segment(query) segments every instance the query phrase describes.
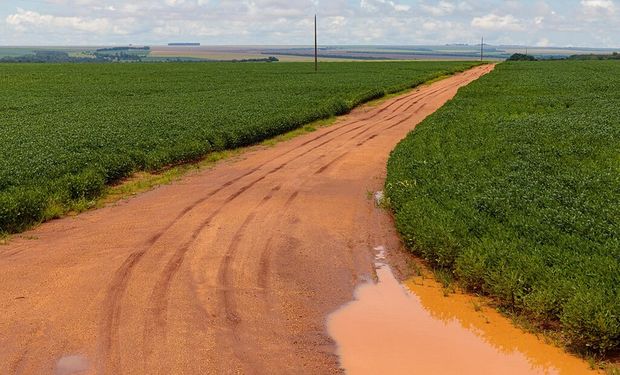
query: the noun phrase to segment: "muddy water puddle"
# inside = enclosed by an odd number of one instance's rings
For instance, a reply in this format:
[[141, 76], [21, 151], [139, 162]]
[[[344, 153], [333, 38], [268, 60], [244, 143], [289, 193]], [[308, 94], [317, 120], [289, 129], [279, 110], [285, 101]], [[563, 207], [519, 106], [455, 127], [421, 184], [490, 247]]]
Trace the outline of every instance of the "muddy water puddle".
[[482, 306], [477, 298], [461, 294], [446, 295], [439, 284], [428, 278], [417, 278], [407, 281], [404, 286], [395, 278], [389, 266], [385, 262], [385, 248], [376, 247], [376, 270], [378, 282], [367, 283], [358, 287], [353, 301], [332, 314], [328, 320], [328, 331], [337, 343], [341, 366], [350, 374], [595, 374], [586, 362], [574, 357], [536, 337], [513, 326], [511, 322], [493, 309]]

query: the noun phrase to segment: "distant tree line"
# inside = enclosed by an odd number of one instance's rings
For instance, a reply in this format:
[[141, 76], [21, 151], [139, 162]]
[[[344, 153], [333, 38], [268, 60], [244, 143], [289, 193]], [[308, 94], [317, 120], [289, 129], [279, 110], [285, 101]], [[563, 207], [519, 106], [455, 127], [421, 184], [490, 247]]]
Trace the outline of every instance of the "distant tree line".
[[104, 62], [139, 62], [148, 54], [127, 53], [133, 51], [150, 51], [149, 47], [132, 48], [132, 47], [115, 47], [111, 48], [105, 48], [96, 50], [91, 57], [81, 56], [71, 56], [68, 52], [51, 50], [38, 50], [31, 54], [21, 56], [0, 58], [0, 62], [9, 63], [81, 63]]
[[[72, 56], [67, 52], [62, 51], [46, 50], [34, 51], [34, 54], [30, 54], [16, 57], [5, 57], [0, 59], [0, 63], [95, 63], [118, 62], [141, 62], [148, 57], [148, 53], [139, 53], [145, 51], [150, 51], [149, 47], [132, 48], [122, 47], [96, 49], [90, 56]], [[148, 61], [157, 62], [233, 62], [237, 63], [258, 62], [277, 62], [280, 60], [273, 56], [263, 58], [224, 60], [206, 60], [181, 57], [158, 60], [149, 59]]]
[[134, 61], [138, 62], [142, 61], [142, 58], [147, 56], [143, 56], [136, 54], [128, 53], [125, 51], [120, 51], [116, 53], [102, 53], [97, 50], [94, 54], [96, 61], [103, 62], [109, 61], [110, 62]]
[[[620, 60], [620, 55], [618, 52], [614, 52], [611, 54], [579, 54], [573, 55], [566, 57], [550, 57], [544, 58], [541, 60]], [[506, 60], [508, 61], [538, 61], [537, 57], [527, 54], [516, 53]]]
[[77, 57], [69, 56], [68, 52], [58, 51], [34, 51], [34, 54], [22, 55], [24, 56], [11, 57], [11, 56], [0, 59], [0, 62], [9, 63], [52, 63], [75, 62], [91, 62], [94, 60], [92, 58], [82, 57]]
[[228, 61], [237, 63], [240, 62], [242, 63], [247, 62], [277, 62], [280, 60], [279, 59], [273, 56], [266, 58], [243, 59], [238, 59], [228, 60]]
[[101, 48], [96, 50], [96, 52], [121, 51], [133, 50], [138, 51], [150, 51], [150, 47], [149, 46], [145, 46], [143, 47], [117, 47]]
[[620, 54], [617, 52], [613, 52], [613, 53], [609, 55], [605, 54], [595, 54], [577, 55], [573, 55], [567, 58], [570, 60], [620, 60]]

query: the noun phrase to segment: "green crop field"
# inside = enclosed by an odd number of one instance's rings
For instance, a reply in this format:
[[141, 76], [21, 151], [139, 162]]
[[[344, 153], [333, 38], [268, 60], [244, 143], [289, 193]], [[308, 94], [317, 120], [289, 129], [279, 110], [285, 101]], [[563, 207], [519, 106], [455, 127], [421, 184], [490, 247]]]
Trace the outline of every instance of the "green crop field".
[[77, 201], [94, 198], [101, 194], [106, 185], [139, 170], [153, 170], [172, 163], [192, 160], [214, 151], [249, 145], [293, 129], [311, 121], [346, 112], [356, 105], [389, 92], [403, 90], [439, 76], [471, 67], [472, 63], [436, 62], [408, 63], [325, 63], [318, 74], [313, 73], [313, 65], [302, 63], [280, 64], [185, 63], [171, 64], [0, 64], [0, 232], [14, 232], [56, 215], [59, 207], [68, 207]]
[[504, 309], [521, 315], [545, 329], [559, 328], [570, 345], [584, 351], [603, 353], [620, 348], [620, 62], [565, 62], [502, 63], [490, 74], [460, 91], [456, 98], [430, 117], [405, 139], [392, 154], [388, 167], [387, 193], [396, 215], [397, 226], [408, 246], [438, 268], [460, 280], [469, 290], [492, 296]]

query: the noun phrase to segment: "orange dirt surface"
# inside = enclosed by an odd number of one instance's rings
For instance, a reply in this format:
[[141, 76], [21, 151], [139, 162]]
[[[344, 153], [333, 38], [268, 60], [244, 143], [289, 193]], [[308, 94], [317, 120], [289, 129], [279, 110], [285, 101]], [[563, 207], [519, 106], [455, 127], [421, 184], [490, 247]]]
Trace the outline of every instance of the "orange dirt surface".
[[367, 192], [382, 189], [389, 152], [417, 124], [455, 95], [458, 89], [494, 69], [489, 65], [481, 66], [372, 107], [363, 107], [342, 118], [337, 124], [268, 148], [251, 151], [242, 157], [108, 207], [45, 224], [0, 246], [0, 372], [12, 374], [90, 374], [329, 373], [341, 372], [334, 342], [326, 332], [326, 316], [351, 299], [356, 286], [374, 275], [373, 247], [380, 243], [392, 248], [400, 243], [388, 215], [376, 209]]
[[[192, 46], [152, 46], [150, 52], [150, 56], [157, 57], [187, 57], [200, 58], [214, 60], [228, 60], [259, 59], [263, 59], [273, 55], [283, 62], [307, 62], [314, 61], [314, 56], [297, 56], [272, 54], [268, 55], [264, 54], [259, 50], [251, 48], [214, 47]], [[351, 59], [328, 58], [320, 57], [320, 61], [346, 61]]]

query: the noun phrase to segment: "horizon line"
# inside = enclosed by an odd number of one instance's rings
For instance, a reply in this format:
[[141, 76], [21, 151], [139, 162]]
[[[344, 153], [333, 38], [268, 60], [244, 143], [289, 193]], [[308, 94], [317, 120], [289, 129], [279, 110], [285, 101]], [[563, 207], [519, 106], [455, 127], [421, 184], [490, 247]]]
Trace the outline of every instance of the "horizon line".
[[[42, 47], [98, 47], [121, 46], [134, 46], [181, 47], [281, 47], [314, 47], [313, 44], [204, 44], [200, 42], [168, 42], [164, 43], [121, 43], [99, 44], [23, 44], [6, 44], [0, 45], [0, 48], [19, 48]], [[335, 44], [319, 44], [319, 47], [401, 47], [456, 46], [480, 46], [480, 43], [455, 43], [433, 44]], [[542, 49], [572, 49], [595, 50], [618, 50], [620, 47], [602, 47], [580, 46], [562, 46], [558, 45], [542, 46], [514, 44], [500, 44], [484, 43], [485, 46], [500, 47], [525, 48]], [[185, 45], [168, 45], [171, 43], [200, 43], [200, 45]]]

